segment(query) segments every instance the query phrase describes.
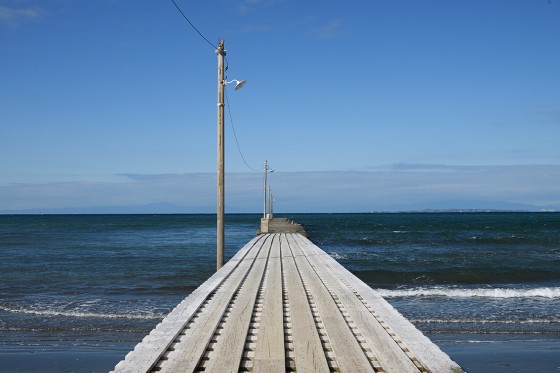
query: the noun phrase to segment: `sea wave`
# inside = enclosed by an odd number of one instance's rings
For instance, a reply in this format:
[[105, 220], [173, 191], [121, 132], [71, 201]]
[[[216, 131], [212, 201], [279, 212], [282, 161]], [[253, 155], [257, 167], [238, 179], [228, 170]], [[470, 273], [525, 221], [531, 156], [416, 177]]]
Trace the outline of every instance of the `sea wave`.
[[336, 252], [329, 252], [328, 254], [333, 258], [336, 260], [344, 260], [348, 258], [348, 255], [343, 254]]
[[87, 312], [75, 310], [40, 309], [36, 309], [31, 307], [17, 307], [2, 305], [0, 305], [0, 311], [23, 314], [43, 316], [58, 316], [82, 318], [92, 318], [115, 319], [143, 319], [148, 320], [157, 319], [161, 319], [166, 315], [159, 313], [147, 311], [145, 312], [124, 312], [120, 313], [114, 312], [93, 312], [91, 311]]
[[376, 289], [381, 296], [386, 297], [439, 297], [462, 298], [480, 297], [489, 298], [542, 298], [553, 299], [560, 298], [560, 287], [547, 287], [522, 289], [518, 288], [457, 288], [435, 287], [431, 288], [425, 287], [420, 288], [388, 290], [390, 289]]

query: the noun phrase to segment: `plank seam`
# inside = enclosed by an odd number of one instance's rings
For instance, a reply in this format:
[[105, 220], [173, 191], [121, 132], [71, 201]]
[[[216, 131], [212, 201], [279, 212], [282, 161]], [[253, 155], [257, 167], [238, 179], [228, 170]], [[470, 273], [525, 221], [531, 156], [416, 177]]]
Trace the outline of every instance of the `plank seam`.
[[[285, 366], [286, 372], [296, 372], [295, 354], [291, 318], [291, 312], [289, 303], [289, 299], [287, 291], [287, 283], [286, 274], [284, 270], [284, 263], [282, 259], [280, 260], [282, 284], [282, 293], [283, 313], [285, 352]], [[280, 258], [283, 258], [282, 252], [283, 248], [281, 239], [280, 241]]]
[[360, 331], [346, 310], [344, 304], [339, 299], [336, 293], [332, 289], [325, 278], [318, 272], [316, 267], [308, 260], [309, 264], [333, 299], [338, 309], [342, 315], [348, 327], [356, 339], [356, 340], [375, 372], [385, 372], [385, 371], [376, 357], [371, 348], [363, 338]]
[[[335, 357], [332, 353], [333, 349], [331, 345], [325, 329], [323, 325], [323, 322], [314, 301], [310, 290], [304, 278], [303, 277], [297, 261], [294, 261], [295, 267], [300, 278], [312, 313], [316, 329], [320, 337], [321, 343], [330, 372], [341, 372]], [[292, 256], [296, 256], [295, 255], [288, 240], [288, 246]]]
[[[192, 292], [180, 303], [141, 341], [117, 364], [112, 372], [134, 372], [141, 371], [148, 372], [155, 368], [179, 334], [191, 320], [195, 312], [200, 308], [211, 292], [211, 291], [204, 295], [204, 289], [215, 283], [213, 290], [222, 285], [237, 268], [243, 259], [250, 253], [252, 248], [261, 240], [261, 237], [256, 237], [247, 244], [223, 267], [221, 271], [228, 271], [224, 277], [220, 279], [220, 271], [216, 273], [200, 285], [196, 290]], [[199, 305], [193, 310], [189, 310], [190, 314], [183, 315], [189, 305], [194, 303]], [[177, 328], [173, 325], [177, 323], [183, 324]], [[195, 298], [205, 296], [200, 300]], [[146, 350], [150, 350], [149, 354]]]
[[245, 342], [243, 355], [239, 367], [239, 371], [248, 372], [253, 371], [256, 341], [258, 340], [258, 335], [264, 299], [264, 293], [266, 289], [269, 272], [269, 266], [267, 265], [258, 291], [254, 307], [253, 308], [251, 320]]
[[356, 297], [366, 308], [378, 322], [385, 330], [389, 336], [393, 339], [415, 366], [419, 369], [421, 373], [430, 373], [429, 369], [425, 366], [422, 363], [412, 352], [408, 347], [398, 335], [367, 302], [348, 282], [332, 269], [332, 268], [329, 264], [325, 263], [325, 266], [331, 270], [340, 280], [344, 284], [351, 290]]
[[[238, 293], [239, 289], [243, 286], [244, 282], [255, 263], [255, 259], [250, 261], [245, 272], [236, 272], [242, 263], [249, 263], [245, 261], [250, 254], [252, 257], [252, 250], [262, 238], [259, 237], [253, 244], [249, 250], [245, 251], [235, 265], [216, 286], [214, 290], [216, 294], [224, 288], [234, 275], [238, 277], [236, 281], [236, 287], [231, 289], [233, 292], [225, 304], [221, 315], [218, 322], [214, 325], [214, 329], [210, 333], [208, 339], [204, 338], [205, 345], [198, 356], [192, 358], [189, 363], [183, 358], [180, 352], [184, 353], [187, 349], [191, 349], [186, 346], [184, 341], [177, 344], [178, 349], [174, 353], [170, 355], [168, 364], [160, 364], [162, 370], [172, 371], [177, 368], [175, 364], [194, 364], [191, 370], [203, 369], [203, 367], [199, 366], [202, 360], [206, 361], [210, 353], [208, 347], [212, 342], [216, 340], [215, 335], [223, 318], [228, 312], [228, 308], [232, 304], [232, 300]], [[262, 248], [262, 244], [257, 247], [256, 258]], [[208, 306], [206, 311], [200, 313], [201, 319], [204, 312], [212, 312]], [[192, 332], [184, 334], [192, 337]], [[230, 263], [228, 262], [221, 271]]]
[[[232, 297], [226, 309], [219, 322], [211, 339], [211, 341], [208, 345], [198, 363], [195, 371], [204, 371], [208, 362], [212, 359], [213, 355], [213, 347], [217, 342], [221, 334], [221, 330], [224, 328], [219, 325], [224, 325], [227, 321], [227, 319], [235, 303], [235, 301], [245, 285], [248, 278], [253, 268], [264, 245], [261, 245], [258, 251], [255, 255], [255, 261], [254, 259], [244, 275], [242, 280]], [[268, 253], [266, 258], [265, 269], [268, 265], [268, 260], [270, 253]], [[262, 286], [262, 282], [264, 279], [264, 274], [262, 279], [261, 277], [261, 283], [258, 287]], [[208, 358], [203, 360], [203, 357], [207, 354]], [[269, 236], [264, 239], [266, 240]], [[266, 268], [265, 271], [266, 274]]]

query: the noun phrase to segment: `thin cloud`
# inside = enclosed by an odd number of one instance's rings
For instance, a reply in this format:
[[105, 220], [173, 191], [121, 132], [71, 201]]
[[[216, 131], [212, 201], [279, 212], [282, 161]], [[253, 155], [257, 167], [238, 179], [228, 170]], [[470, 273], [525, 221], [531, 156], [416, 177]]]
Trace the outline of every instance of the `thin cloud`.
[[17, 9], [4, 6], [0, 6], [0, 24], [11, 27], [15, 27], [20, 25], [23, 23], [37, 19], [47, 13], [39, 8], [34, 7], [32, 8], [25, 8]]
[[[270, 175], [269, 181], [276, 201], [276, 212], [356, 212], [384, 210], [388, 211], [445, 208], [538, 209], [542, 208], [560, 210], [560, 165], [472, 166], [439, 166], [417, 164], [376, 171], [290, 172], [276, 172]], [[0, 211], [35, 209], [53, 209], [65, 207], [91, 207], [102, 206], [120, 208], [158, 204], [177, 206], [177, 211], [188, 212], [215, 212], [216, 175], [212, 173], [170, 174], [119, 174], [124, 180], [116, 182], [74, 182], [6, 185], [0, 187]], [[258, 212], [262, 210], [262, 175], [258, 173], [226, 173], [226, 212]]]
[[[560, 107], [557, 105], [542, 105], [535, 107], [535, 111], [541, 118], [541, 123], [545, 124], [549, 124], [555, 125], [560, 124]], [[531, 124], [534, 125], [534, 123]]]
[[245, 0], [240, 2], [239, 2], [237, 6], [238, 12], [243, 15], [249, 13], [253, 12], [264, 6], [270, 6], [275, 4], [279, 2], [280, 1], [274, 0]]
[[334, 19], [326, 24], [312, 30], [311, 35], [319, 38], [326, 39], [331, 38], [337, 35], [341, 29], [342, 23], [339, 19]]
[[246, 24], [243, 28], [243, 32], [248, 33], [263, 33], [270, 32], [272, 28], [269, 24], [263, 24], [254, 23], [250, 24]]
[[388, 169], [393, 171], [410, 172], [476, 172], [481, 168], [478, 166], [470, 166], [454, 165], [432, 164], [421, 164], [401, 163], [389, 165]]
[[556, 111], [552, 111], [551, 114], [552, 117], [554, 122], [557, 124], [560, 124], [560, 110], [557, 109]]

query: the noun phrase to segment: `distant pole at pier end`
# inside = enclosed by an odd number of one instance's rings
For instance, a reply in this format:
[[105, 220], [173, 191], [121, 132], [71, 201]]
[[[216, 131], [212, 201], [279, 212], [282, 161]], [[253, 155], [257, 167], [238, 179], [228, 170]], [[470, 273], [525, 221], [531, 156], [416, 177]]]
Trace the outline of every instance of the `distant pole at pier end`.
[[263, 218], [267, 218], [267, 179], [268, 165], [267, 160], [265, 160], [264, 167], [264, 185], [263, 189], [264, 195], [264, 201]]

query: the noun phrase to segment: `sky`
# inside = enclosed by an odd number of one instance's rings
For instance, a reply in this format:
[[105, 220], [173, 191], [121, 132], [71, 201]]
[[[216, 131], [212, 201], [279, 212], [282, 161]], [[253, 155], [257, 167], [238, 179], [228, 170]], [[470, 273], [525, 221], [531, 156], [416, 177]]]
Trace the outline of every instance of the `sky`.
[[269, 175], [277, 212], [355, 212], [436, 209], [489, 209], [560, 210], [560, 0], [363, 0], [350, 1], [240, 0], [175, 1], [206, 40], [198, 34], [179, 12], [171, 0], [0, 0], [0, 213], [29, 212], [215, 212], [216, 201], [217, 58], [214, 47], [224, 38], [227, 52], [227, 79], [248, 80], [242, 90], [227, 86], [226, 129], [226, 212], [262, 212], [263, 163], [266, 158], [274, 172]]

